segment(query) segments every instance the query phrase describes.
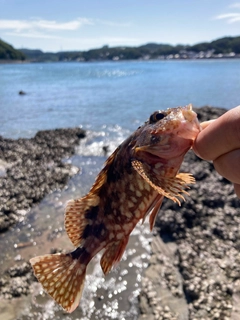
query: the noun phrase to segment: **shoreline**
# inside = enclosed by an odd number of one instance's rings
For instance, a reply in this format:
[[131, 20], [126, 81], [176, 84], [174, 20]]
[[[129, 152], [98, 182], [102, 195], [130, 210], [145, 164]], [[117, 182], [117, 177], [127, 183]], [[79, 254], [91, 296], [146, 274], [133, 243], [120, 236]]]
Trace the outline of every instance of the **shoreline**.
[[91, 63], [100, 62], [98, 63], [105, 62], [111, 62], [115, 63], [122, 62], [133, 62], [133, 61], [137, 62], [145, 61], [143, 62], [152, 61], [204, 61], [208, 60], [210, 61], [215, 60], [219, 61], [228, 60], [240, 60], [240, 56], [235, 56], [237, 57], [223, 57], [197, 58], [168, 58], [148, 59], [134, 59], [110, 60], [104, 59], [106, 60], [93, 60], [81, 61], [83, 60], [78, 61], [78, 60], [57, 61], [45, 60], [47, 61], [27, 60], [22, 61], [18, 60], [0, 60], [0, 65], [3, 64], [22, 64], [43, 63]]
[[[240, 244], [240, 222], [239, 201], [235, 195], [231, 184], [217, 174], [211, 164], [196, 157], [193, 153], [189, 152], [185, 158], [181, 171], [190, 172], [196, 177], [196, 184], [189, 189], [190, 196], [186, 197], [186, 202], [179, 207], [170, 201], [165, 201], [158, 215], [153, 235], [151, 258], [142, 279], [142, 289], [138, 298], [139, 304], [139, 320], [190, 320], [196, 319], [203, 320], [229, 319], [239, 320], [240, 290], [239, 252]], [[0, 215], [0, 230], [5, 233], [20, 219], [24, 219], [30, 207], [39, 202], [49, 193], [66, 185], [73, 174], [77, 173], [77, 168], [63, 162], [62, 160], [73, 155], [75, 147], [79, 144], [86, 132], [78, 128], [39, 131], [34, 138], [13, 140], [0, 137], [0, 181], [3, 185], [0, 190], [9, 192], [0, 195], [5, 198]], [[36, 281], [29, 263], [23, 259], [19, 261], [13, 261], [13, 266], [9, 269], [4, 271], [0, 281], [0, 298], [7, 301], [31, 294], [30, 287]], [[216, 118], [228, 110], [219, 108], [203, 107], [195, 110], [198, 114], [201, 122], [210, 119]], [[12, 201], [6, 208], [7, 198]], [[101, 305], [108, 300], [101, 300]]]
[[19, 60], [1, 60], [0, 58], [0, 64], [24, 64], [32, 62], [27, 60], [23, 60], [25, 61]]

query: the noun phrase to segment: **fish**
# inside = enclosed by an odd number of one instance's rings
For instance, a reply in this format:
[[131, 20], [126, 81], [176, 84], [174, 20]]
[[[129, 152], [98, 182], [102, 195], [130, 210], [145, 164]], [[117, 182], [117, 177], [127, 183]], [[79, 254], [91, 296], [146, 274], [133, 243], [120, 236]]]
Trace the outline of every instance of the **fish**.
[[193, 176], [188, 173], [178, 173], [185, 155], [192, 145], [201, 128], [196, 115], [191, 106], [171, 108], [161, 111], [156, 111], [150, 115], [149, 119], [125, 140], [117, 148], [108, 158], [87, 195], [79, 199], [70, 200], [66, 205], [65, 214], [65, 230], [75, 249], [69, 253], [48, 254], [31, 258], [30, 262], [36, 277], [46, 292], [68, 313], [73, 312], [79, 305], [83, 289], [87, 266], [91, 260], [99, 251], [104, 250], [100, 260], [101, 269], [105, 275], [119, 263], [127, 245], [130, 234], [140, 220], [144, 221], [149, 214], [150, 231], [154, 226], [155, 220], [165, 196], [180, 205], [189, 187], [195, 181]]

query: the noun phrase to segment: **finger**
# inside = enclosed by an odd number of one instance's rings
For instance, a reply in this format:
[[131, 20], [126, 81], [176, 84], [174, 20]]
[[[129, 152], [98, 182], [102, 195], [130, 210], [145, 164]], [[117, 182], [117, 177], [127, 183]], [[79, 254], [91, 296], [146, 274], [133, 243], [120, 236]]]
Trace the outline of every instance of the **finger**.
[[240, 149], [238, 149], [230, 152], [219, 157], [215, 160], [213, 162], [215, 168], [218, 172], [221, 175], [232, 182], [238, 184], [240, 184], [240, 172], [239, 168], [240, 160]]
[[240, 148], [240, 106], [230, 110], [220, 117], [214, 121], [208, 124], [198, 135], [194, 143], [193, 148], [197, 155], [204, 159], [209, 160], [213, 160], [217, 158], [221, 155], [235, 149]]
[[240, 184], [234, 184], [234, 188], [235, 192], [239, 199], [240, 197]]
[[200, 124], [202, 129], [204, 129], [210, 124], [216, 120], [217, 119], [215, 119], [211, 120], [205, 121]]

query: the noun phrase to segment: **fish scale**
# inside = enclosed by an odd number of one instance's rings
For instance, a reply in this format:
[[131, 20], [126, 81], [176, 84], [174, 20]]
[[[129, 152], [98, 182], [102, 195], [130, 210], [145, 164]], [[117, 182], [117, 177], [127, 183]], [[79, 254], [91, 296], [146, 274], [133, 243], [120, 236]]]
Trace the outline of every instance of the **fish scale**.
[[68, 202], [65, 213], [65, 229], [72, 243], [76, 248], [73, 252], [47, 255], [32, 258], [30, 262], [33, 268], [35, 275], [49, 295], [68, 312], [72, 312], [79, 304], [83, 288], [87, 265], [98, 252], [104, 249], [100, 262], [104, 274], [108, 273], [121, 259], [127, 245], [130, 234], [140, 220], [144, 221], [149, 213], [149, 219], [150, 229], [152, 230], [164, 196], [180, 204], [180, 199], [184, 199], [182, 193], [188, 194], [184, 189], [195, 180], [189, 173], [178, 173], [185, 154], [191, 147], [195, 138], [201, 129], [196, 114], [192, 109], [191, 105], [187, 106], [153, 112], [149, 119], [119, 146], [107, 160], [103, 168], [100, 172], [88, 194], [80, 199], [72, 200]]

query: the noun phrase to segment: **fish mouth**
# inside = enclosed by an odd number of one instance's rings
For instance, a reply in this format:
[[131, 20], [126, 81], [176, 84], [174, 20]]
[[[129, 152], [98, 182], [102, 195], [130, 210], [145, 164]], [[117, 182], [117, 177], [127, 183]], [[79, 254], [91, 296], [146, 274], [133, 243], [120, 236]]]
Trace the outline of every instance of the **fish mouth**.
[[149, 145], [137, 147], [135, 148], [135, 152], [142, 158], [146, 159], [151, 160], [151, 163], [155, 163], [159, 161], [159, 160], [163, 161], [165, 159], [166, 161], [172, 158], [178, 157], [187, 152], [192, 145], [192, 141], [190, 139], [188, 144], [185, 144], [185, 147], [179, 147], [175, 144], [170, 144], [162, 146], [159, 149], [159, 146], [149, 146]]
[[166, 159], [163, 154], [161, 158], [158, 151], [158, 154], [154, 152], [154, 153], [149, 150], [149, 148], [145, 147], [139, 147], [135, 149], [137, 156], [137, 158], [140, 158], [142, 162], [143, 161], [144, 161], [149, 164], [153, 165], [159, 162], [167, 162], [167, 159]]
[[[160, 152], [159, 151], [159, 147], [158, 145], [154, 146], [146, 145], [144, 146], [140, 146], [135, 148], [135, 150], [137, 153], [142, 152], [146, 152], [152, 154], [156, 156], [159, 156]], [[174, 148], [169, 144], [167, 145], [161, 146], [161, 154], [165, 152], [169, 151]]]
[[198, 134], [201, 130], [199, 122], [197, 118], [197, 114], [192, 110], [192, 105], [186, 105], [188, 106], [172, 109], [174, 110], [169, 109], [169, 114], [163, 119], [161, 123], [155, 125], [151, 128], [150, 132], [146, 130], [145, 137], [151, 136], [149, 138], [143, 139], [136, 143], [133, 149], [133, 153], [138, 154], [136, 155], [145, 159], [151, 158], [151, 161], [155, 162], [160, 159], [168, 159], [174, 158], [180, 156], [188, 151], [191, 147]]
[[190, 104], [186, 106], [181, 109], [182, 114], [185, 119], [186, 120], [190, 122], [191, 122], [196, 119], [197, 115], [193, 110], [192, 105]]
[[192, 110], [192, 105], [190, 104], [185, 107], [181, 109], [181, 113], [183, 120], [179, 130], [177, 131], [177, 135], [185, 139], [195, 140], [196, 137], [201, 130], [201, 127], [197, 117], [197, 113]]

